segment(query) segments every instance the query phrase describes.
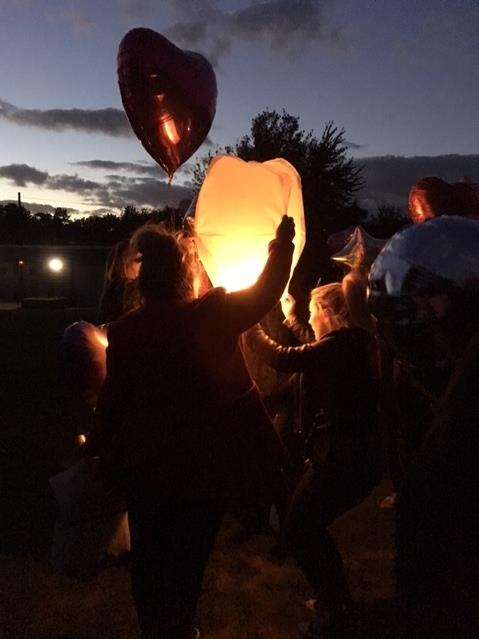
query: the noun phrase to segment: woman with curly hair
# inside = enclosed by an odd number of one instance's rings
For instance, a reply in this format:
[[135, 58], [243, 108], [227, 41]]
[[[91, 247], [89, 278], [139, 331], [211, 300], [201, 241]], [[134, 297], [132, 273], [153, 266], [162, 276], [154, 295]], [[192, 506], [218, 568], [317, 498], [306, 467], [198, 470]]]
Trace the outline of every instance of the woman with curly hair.
[[139, 288], [141, 303], [139, 308], [108, 326], [107, 377], [98, 402], [103, 472], [106, 477], [124, 487], [127, 494], [133, 553], [132, 588], [143, 638], [187, 638], [199, 636], [193, 622], [204, 570], [223, 516], [225, 499], [239, 486], [251, 491], [270, 484], [272, 492], [278, 489], [282, 451], [247, 370], [238, 342], [241, 333], [252, 326], [278, 302], [289, 277], [293, 252], [294, 222], [285, 215], [269, 248], [269, 258], [256, 284], [246, 290], [230, 293], [216, 287], [198, 299], [195, 285], [198, 264], [191, 238], [187, 239], [167, 232], [159, 226], [145, 225], [134, 234], [130, 243], [140, 259]]

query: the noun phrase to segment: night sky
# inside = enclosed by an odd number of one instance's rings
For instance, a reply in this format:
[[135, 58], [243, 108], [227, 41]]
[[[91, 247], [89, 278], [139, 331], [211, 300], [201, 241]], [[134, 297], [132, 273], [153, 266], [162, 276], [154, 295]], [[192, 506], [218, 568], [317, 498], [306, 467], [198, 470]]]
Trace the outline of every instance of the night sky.
[[[204, 53], [215, 66], [219, 90], [217, 115], [209, 138], [214, 145], [230, 144], [247, 131], [252, 117], [268, 106], [300, 116], [302, 126], [320, 133], [325, 122], [331, 120], [344, 129], [353, 157], [377, 159], [365, 161], [371, 181], [368, 196], [400, 198], [407, 182], [420, 170], [452, 179], [464, 174], [479, 180], [479, 34], [479, 2], [475, 0], [322, 0], [275, 0], [255, 3], [250, 0], [79, 0], [0, 0], [0, 63], [2, 84], [0, 91], [0, 200], [15, 198], [20, 189], [24, 201], [91, 210], [127, 203], [157, 205], [189, 196], [187, 171], [181, 172], [170, 190], [142, 147], [123, 123], [116, 71], [116, 53], [121, 38], [131, 27], [146, 26], [167, 35], [179, 46]], [[450, 154], [468, 155], [461, 159], [437, 158], [432, 162], [423, 157], [400, 162], [389, 158], [378, 160], [378, 156], [444, 156]], [[388, 172], [405, 171], [398, 187], [398, 174], [388, 185]], [[198, 154], [207, 153], [208, 145], [203, 145]]]

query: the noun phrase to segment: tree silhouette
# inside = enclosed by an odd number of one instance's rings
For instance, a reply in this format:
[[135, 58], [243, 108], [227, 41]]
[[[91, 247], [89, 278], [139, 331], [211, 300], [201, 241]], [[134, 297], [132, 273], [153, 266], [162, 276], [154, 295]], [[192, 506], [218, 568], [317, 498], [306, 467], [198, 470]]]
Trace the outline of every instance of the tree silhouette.
[[406, 226], [411, 222], [406, 212], [402, 208], [384, 203], [377, 206], [377, 210], [374, 214], [370, 215], [364, 225], [370, 234], [379, 238], [387, 239]]
[[354, 195], [362, 186], [361, 170], [353, 165], [353, 161], [346, 156], [347, 148], [344, 137], [344, 130], [338, 130], [331, 121], [326, 124], [319, 139], [311, 132], [300, 129], [299, 118], [284, 111], [281, 114], [274, 110], [265, 110], [252, 120], [250, 133], [246, 134], [235, 145], [216, 149], [196, 164], [193, 171], [193, 180], [196, 190], [200, 188], [208, 166], [212, 158], [219, 153], [233, 154], [247, 161], [254, 160], [262, 162], [281, 156], [292, 164], [301, 176], [304, 205], [307, 224], [313, 234], [322, 229], [332, 231], [347, 227], [360, 216], [353, 200]]
[[13, 203], [9, 203], [0, 207], [0, 243], [9, 243], [20, 244], [28, 242], [31, 229], [32, 218], [30, 212], [22, 206]]
[[25, 208], [13, 203], [0, 206], [0, 244], [49, 244], [53, 245], [70, 244], [93, 245], [111, 245], [123, 239], [128, 239], [137, 228], [147, 222], [162, 223], [174, 230], [178, 230], [181, 226], [184, 210], [171, 207], [166, 207], [162, 209], [149, 209], [145, 208], [140, 210], [133, 206], [126, 206], [120, 215], [109, 213], [100, 216], [94, 215], [73, 218], [65, 208], [56, 208], [53, 214], [47, 213], [40, 213], [32, 214]]

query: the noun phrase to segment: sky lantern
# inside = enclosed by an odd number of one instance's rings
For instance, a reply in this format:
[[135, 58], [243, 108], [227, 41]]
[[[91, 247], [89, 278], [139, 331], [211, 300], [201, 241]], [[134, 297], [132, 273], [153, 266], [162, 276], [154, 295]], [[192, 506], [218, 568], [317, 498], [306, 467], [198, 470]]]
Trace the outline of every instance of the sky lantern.
[[284, 214], [294, 218], [296, 231], [292, 271], [297, 263], [305, 244], [305, 227], [300, 176], [294, 167], [284, 159], [279, 158], [262, 163], [244, 161], [234, 156], [219, 156], [212, 160], [198, 197], [195, 215], [195, 224], [199, 256], [208, 275], [214, 286], [224, 287], [229, 292], [239, 290], [253, 285], [264, 268], [268, 255], [268, 244], [275, 236], [275, 232]]

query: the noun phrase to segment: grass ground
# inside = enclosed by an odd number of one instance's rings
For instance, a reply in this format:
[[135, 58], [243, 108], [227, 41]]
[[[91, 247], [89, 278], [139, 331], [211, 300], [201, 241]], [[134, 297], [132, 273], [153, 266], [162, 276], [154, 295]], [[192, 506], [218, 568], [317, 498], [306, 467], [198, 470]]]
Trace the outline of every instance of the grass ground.
[[[65, 326], [79, 318], [94, 319], [90, 311], [20, 311], [0, 311], [0, 390], [0, 455], [1, 459], [0, 530], [0, 637], [7, 639], [95, 639], [134, 639], [138, 632], [130, 595], [128, 573], [119, 567], [106, 570], [94, 582], [80, 583], [55, 572], [47, 560], [54, 513], [46, 496], [47, 478], [69, 465], [75, 456], [73, 436], [85, 429], [84, 416], [68, 395], [59, 378], [56, 362], [57, 345]], [[274, 540], [266, 536], [256, 536], [246, 542], [237, 542], [238, 524], [229, 517], [223, 527], [207, 572], [199, 613], [199, 621], [208, 639], [282, 639], [298, 637], [297, 625], [309, 618], [303, 602], [312, 594], [292, 560], [279, 565], [268, 560], [266, 555]], [[390, 489], [385, 481], [363, 505], [346, 515], [334, 525], [333, 532], [343, 553], [354, 596], [360, 605], [358, 623], [351, 637], [396, 637], [392, 603], [393, 518], [390, 511], [379, 510], [377, 503]]]

